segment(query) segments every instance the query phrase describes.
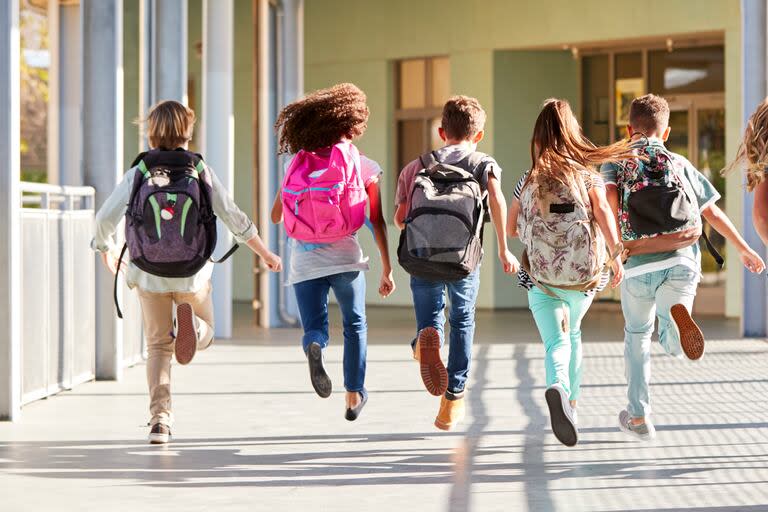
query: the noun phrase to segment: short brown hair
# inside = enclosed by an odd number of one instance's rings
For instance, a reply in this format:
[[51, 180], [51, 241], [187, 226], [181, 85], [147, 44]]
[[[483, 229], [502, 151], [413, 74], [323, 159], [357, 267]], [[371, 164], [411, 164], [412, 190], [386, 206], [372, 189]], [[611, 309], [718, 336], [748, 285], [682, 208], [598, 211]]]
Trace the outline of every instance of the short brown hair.
[[442, 127], [448, 137], [452, 139], [465, 140], [469, 139], [479, 132], [484, 129], [486, 118], [486, 113], [476, 98], [459, 95], [448, 99], [444, 106], [442, 116]]
[[669, 123], [670, 111], [668, 103], [664, 98], [653, 94], [647, 94], [632, 101], [629, 114], [629, 123], [634, 131], [646, 135], [659, 134], [667, 128]]
[[194, 111], [181, 103], [173, 100], [159, 102], [151, 108], [146, 119], [146, 128], [150, 146], [154, 148], [160, 148], [168, 150], [173, 150], [191, 141], [196, 118]]

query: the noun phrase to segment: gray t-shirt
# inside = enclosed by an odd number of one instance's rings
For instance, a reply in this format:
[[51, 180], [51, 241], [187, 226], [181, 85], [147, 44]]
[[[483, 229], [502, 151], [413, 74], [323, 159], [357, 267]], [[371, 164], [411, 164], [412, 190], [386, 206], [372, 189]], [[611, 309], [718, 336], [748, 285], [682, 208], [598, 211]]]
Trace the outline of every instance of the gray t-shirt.
[[[289, 257], [287, 267], [287, 286], [301, 282], [346, 272], [369, 270], [368, 259], [364, 255], [356, 234], [345, 237], [335, 242], [319, 244], [302, 242], [288, 237]], [[383, 171], [378, 163], [361, 155], [362, 177], [366, 187], [379, 180]]]

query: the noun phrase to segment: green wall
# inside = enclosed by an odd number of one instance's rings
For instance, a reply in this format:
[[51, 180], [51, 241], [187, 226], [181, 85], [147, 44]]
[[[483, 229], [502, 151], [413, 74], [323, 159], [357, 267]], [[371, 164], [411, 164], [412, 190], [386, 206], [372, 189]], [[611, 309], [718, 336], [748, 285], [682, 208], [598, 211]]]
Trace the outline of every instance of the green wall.
[[[504, 169], [502, 183], [506, 199], [511, 203], [514, 188], [520, 177], [530, 166], [530, 141], [533, 127], [543, 101], [552, 97], [567, 99], [578, 116], [579, 109], [578, 63], [571, 55], [560, 51], [497, 51], [494, 57], [494, 90], [495, 104], [493, 130], [495, 134], [495, 156]], [[523, 291], [518, 287], [516, 278], [507, 278], [498, 264], [495, 268], [495, 303], [497, 307], [527, 307], [527, 299]], [[513, 252], [519, 256], [522, 246], [516, 239], [510, 243]]]
[[[533, 4], [500, 0], [424, 0], [417, 2], [402, 0], [375, 1], [305, 0], [305, 87], [307, 91], [346, 80], [355, 82], [367, 92], [371, 109], [369, 129], [358, 145], [384, 167], [384, 197], [393, 198], [395, 156], [393, 110], [394, 79], [392, 71], [394, 60], [445, 54], [451, 59], [452, 92], [477, 96], [489, 114], [487, 135], [479, 149], [495, 155], [505, 171], [503, 182], [508, 201], [515, 179], [529, 165], [527, 143], [541, 100], [553, 95], [570, 98], [576, 111], [579, 92], [577, 63], [562, 46], [590, 43], [613, 44], [620, 41], [656, 38], [695, 33], [725, 34], [726, 56], [726, 121], [728, 128], [727, 148], [730, 155], [734, 154], [741, 128], [740, 4], [738, 0], [649, 0], [641, 3], [631, 0], [541, 0]], [[496, 249], [492, 234], [486, 238], [481, 291], [478, 303], [479, 307], [516, 307], [525, 305], [524, 297], [517, 291], [515, 280], [503, 277], [496, 263]], [[740, 308], [740, 270], [732, 264], [728, 277], [728, 314], [737, 314]], [[741, 201], [738, 175], [729, 178], [728, 213], [739, 223]], [[411, 304], [407, 278], [400, 270], [395, 274], [399, 290], [385, 304]], [[364, 234], [364, 247], [377, 271], [375, 247]], [[390, 245], [395, 248], [397, 231], [390, 227]], [[368, 292], [370, 302], [382, 302], [374, 293]], [[345, 30], [327, 30], [331, 26], [343, 26]], [[372, 290], [377, 279], [368, 279]], [[386, 215], [391, 217], [391, 204]]]

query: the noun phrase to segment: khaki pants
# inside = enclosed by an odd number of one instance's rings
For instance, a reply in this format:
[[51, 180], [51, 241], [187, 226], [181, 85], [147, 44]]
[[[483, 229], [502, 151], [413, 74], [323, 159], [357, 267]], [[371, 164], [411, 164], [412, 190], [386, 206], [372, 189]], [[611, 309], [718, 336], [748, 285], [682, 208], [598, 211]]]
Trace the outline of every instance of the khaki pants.
[[173, 321], [174, 308], [176, 304], [189, 303], [197, 316], [199, 337], [198, 350], [206, 349], [213, 341], [213, 307], [211, 295], [211, 281], [196, 293], [180, 292], [154, 293], [138, 289], [143, 318], [143, 326], [148, 350], [147, 369], [147, 376], [150, 398], [151, 425], [162, 423], [170, 426], [172, 422], [170, 382], [171, 359], [174, 352]]

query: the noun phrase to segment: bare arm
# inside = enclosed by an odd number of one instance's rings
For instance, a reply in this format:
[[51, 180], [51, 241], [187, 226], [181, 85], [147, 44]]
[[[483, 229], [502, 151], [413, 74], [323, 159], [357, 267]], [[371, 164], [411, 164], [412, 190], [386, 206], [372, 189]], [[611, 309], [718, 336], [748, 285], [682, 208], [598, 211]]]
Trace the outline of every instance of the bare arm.
[[283, 222], [283, 210], [281, 197], [281, 193], [279, 191], [275, 198], [271, 211], [270, 217], [273, 224], [279, 224]]
[[753, 210], [752, 214], [754, 226], [764, 243], [768, 245], [768, 180], [767, 180], [760, 183], [755, 189], [755, 192]]
[[405, 227], [405, 220], [407, 213], [407, 206], [404, 202], [396, 206], [397, 208], [394, 217], [394, 222], [397, 227], [402, 231]]
[[498, 256], [505, 273], [516, 273], [519, 267], [519, 263], [509, 250], [507, 239], [507, 205], [501, 187], [499, 180], [491, 174], [488, 178], [488, 187], [489, 203], [491, 218], [497, 237]]
[[379, 291], [380, 295], [386, 297], [394, 291], [395, 287], [392, 274], [392, 270], [387, 237], [387, 228], [383, 213], [378, 179], [366, 187], [366, 191], [369, 199], [370, 215], [370, 220], [373, 226], [374, 237], [381, 257], [382, 265], [382, 274], [380, 282]]
[[[608, 243], [611, 251], [619, 245], [621, 241], [618, 233], [617, 220], [618, 196], [616, 192], [616, 187], [611, 187], [614, 195], [615, 203], [611, 202], [610, 195], [611, 189], [606, 190], [602, 187], [593, 186], [589, 191], [589, 195], [593, 214], [598, 225]], [[612, 283], [614, 288], [620, 284], [623, 279], [624, 272], [621, 253], [617, 253], [613, 263], [614, 277]], [[616, 207], [614, 210], [614, 203]]]
[[520, 209], [520, 204], [519, 199], [513, 198], [511, 203], [509, 207], [507, 219], [507, 235], [511, 238], [516, 238], [520, 236], [517, 230], [517, 220], [519, 215]]
[[713, 228], [737, 248], [742, 262], [747, 269], [753, 272], [759, 273], [764, 270], [765, 265], [761, 257], [751, 249], [727, 216], [717, 205], [713, 203], [702, 211], [702, 215]]

